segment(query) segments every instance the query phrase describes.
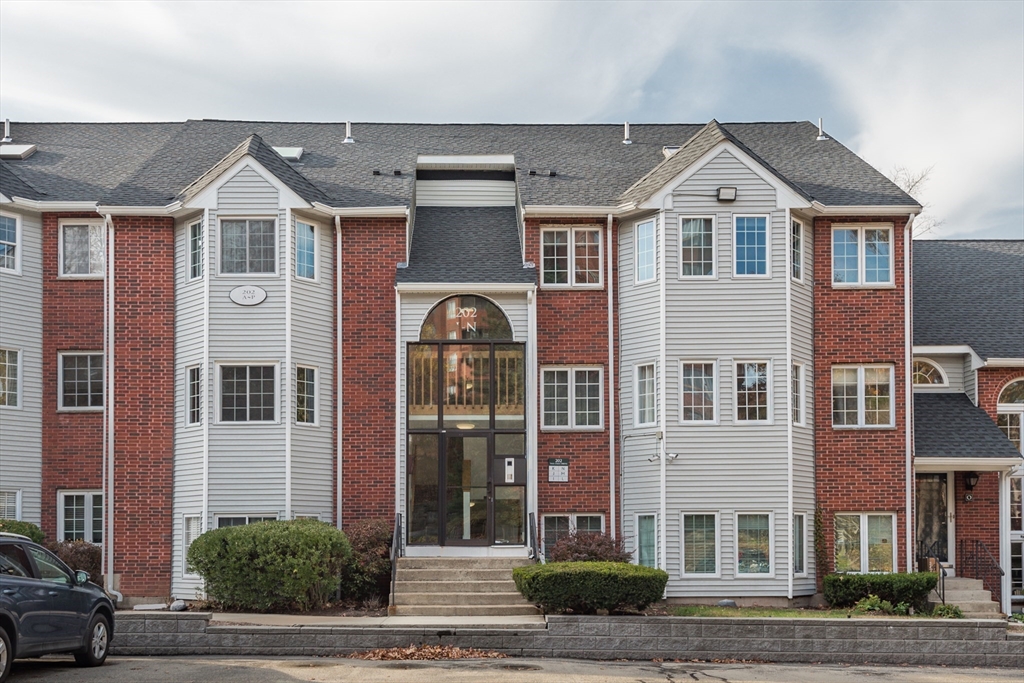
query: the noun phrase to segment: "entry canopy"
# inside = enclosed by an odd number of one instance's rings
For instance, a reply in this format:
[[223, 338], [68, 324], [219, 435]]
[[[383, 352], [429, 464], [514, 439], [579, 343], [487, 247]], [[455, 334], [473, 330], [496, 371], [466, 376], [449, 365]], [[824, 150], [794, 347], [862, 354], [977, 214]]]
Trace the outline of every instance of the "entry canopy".
[[486, 339], [513, 340], [513, 333], [510, 323], [500, 308], [486, 298], [474, 295], [456, 295], [442, 301], [435, 306], [427, 316], [420, 330], [420, 341], [443, 340], [469, 340]]

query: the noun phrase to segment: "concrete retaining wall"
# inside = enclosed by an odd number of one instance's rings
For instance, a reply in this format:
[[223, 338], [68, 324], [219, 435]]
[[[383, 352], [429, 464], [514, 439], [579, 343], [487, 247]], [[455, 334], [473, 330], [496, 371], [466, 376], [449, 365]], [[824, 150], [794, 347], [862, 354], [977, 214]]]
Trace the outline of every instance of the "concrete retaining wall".
[[992, 620], [868, 619], [763, 619], [648, 617], [550, 616], [546, 629], [438, 627], [409, 628], [305, 626], [292, 627], [210, 626], [208, 613], [118, 613], [112, 655], [331, 655], [414, 644], [440, 644], [494, 650], [517, 656], [593, 659], [739, 659], [778, 662], [806, 662], [1015, 667], [1024, 670], [1024, 633], [1007, 633], [1005, 622]]

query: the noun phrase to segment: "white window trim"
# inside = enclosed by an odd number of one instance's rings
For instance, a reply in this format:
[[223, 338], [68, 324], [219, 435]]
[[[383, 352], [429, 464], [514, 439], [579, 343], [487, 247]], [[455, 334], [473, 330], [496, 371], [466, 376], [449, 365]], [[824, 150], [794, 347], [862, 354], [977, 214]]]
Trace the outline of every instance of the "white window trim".
[[[895, 232], [893, 224], [887, 223], [835, 224], [831, 226], [831, 241], [829, 270], [832, 288], [845, 289], [876, 289], [895, 288], [894, 278], [896, 265], [895, 246]], [[866, 262], [865, 245], [865, 230], [886, 230], [889, 234], [890, 253], [889, 258], [889, 280], [886, 282], [864, 283]], [[834, 233], [838, 230], [851, 230], [857, 232], [858, 277], [857, 283], [838, 283], [834, 281], [835, 245]]]
[[[309, 283], [319, 283], [321, 271], [320, 262], [320, 251], [321, 225], [315, 222], [297, 219], [293, 219], [294, 226], [292, 230], [292, 238], [294, 242], [294, 266], [292, 275], [297, 280]], [[307, 225], [313, 228], [313, 261], [314, 277], [311, 278], [298, 275], [298, 228], [299, 224]]]
[[[697, 280], [719, 280], [718, 255], [718, 237], [717, 216], [712, 214], [704, 215], [679, 215], [677, 237], [678, 241], [677, 260], [677, 279], [686, 281]], [[683, 261], [682, 226], [685, 220], [707, 219], [711, 221], [712, 255], [712, 273], [708, 275], [683, 275], [682, 270]]]
[[[541, 228], [540, 253], [541, 274], [540, 285], [542, 289], [603, 289], [604, 285], [603, 273], [604, 269], [604, 242], [601, 227], [592, 225], [582, 225], [578, 226], [545, 226]], [[544, 245], [543, 234], [551, 232], [567, 232], [569, 237], [568, 248], [568, 266], [567, 283], [544, 283]], [[597, 283], [575, 283], [575, 241], [577, 232], [596, 232], [598, 236], [599, 257], [599, 264], [598, 271], [599, 279]]]
[[[281, 388], [282, 362], [278, 360], [222, 360], [215, 362], [215, 397], [214, 424], [229, 426], [272, 425], [281, 423]], [[275, 420], [267, 420], [225, 421], [221, 419], [222, 413], [222, 369], [226, 366], [245, 366], [249, 367], [258, 366], [275, 366], [275, 381], [274, 392], [275, 404], [274, 408]], [[245, 516], [243, 515], [224, 515], [228, 516]]]
[[[793, 422], [793, 426], [807, 426], [807, 408], [808, 404], [806, 386], [806, 375], [805, 364], [801, 362], [793, 362], [792, 367], [798, 368], [798, 387], [800, 402], [799, 420]], [[790, 377], [790, 385], [792, 382], [792, 377]], [[792, 413], [790, 413], [790, 419], [792, 419]]]
[[639, 547], [640, 543], [639, 528], [639, 517], [653, 516], [655, 525], [654, 544], [654, 550], [655, 568], [661, 568], [658, 566], [659, 556], [659, 545], [660, 539], [659, 516], [657, 512], [653, 511], [638, 511], [634, 513], [633, 521], [634, 539], [634, 548], [632, 554], [632, 563], [639, 565]]
[[[770, 579], [775, 578], [777, 572], [776, 557], [775, 520], [773, 511], [761, 510], [738, 510], [734, 512], [733, 527], [734, 567], [734, 579]], [[740, 573], [738, 519], [740, 515], [767, 515], [769, 532], [769, 555], [770, 571], [766, 573]]]
[[22, 517], [23, 489], [0, 489], [0, 493], [13, 493], [15, 496], [15, 516], [13, 519], [16, 521], [21, 521]]
[[228, 518], [245, 517], [247, 525], [253, 523], [248, 520], [254, 517], [266, 517], [273, 518], [274, 521], [279, 521], [281, 516], [276, 512], [266, 512], [262, 513], [256, 512], [252, 512], [248, 513], [226, 513], [214, 515], [212, 529], [222, 528], [218, 525], [221, 518]]
[[[292, 417], [297, 426], [307, 428], [314, 428], [320, 426], [320, 404], [321, 372], [320, 367], [308, 364], [298, 363], [295, 367], [294, 380], [292, 384], [293, 398], [293, 405], [296, 412]], [[298, 401], [298, 369], [301, 368], [314, 371], [313, 404], [313, 410], [314, 420], [311, 422], [301, 422], [297, 419]]]
[[[679, 393], [678, 397], [679, 405], [679, 424], [684, 425], [711, 426], [721, 424], [719, 364], [718, 359], [695, 359], [685, 358], [679, 360], [677, 367]], [[714, 420], [688, 420], [684, 418], [683, 403], [684, 392], [683, 383], [683, 365], [708, 364], [713, 365], [713, 406]]]
[[[227, 215], [221, 214], [217, 220], [217, 229], [216, 242], [217, 248], [215, 258], [217, 267], [216, 277], [228, 279], [266, 279], [279, 278], [281, 269], [280, 260], [280, 229], [278, 217], [271, 215]], [[271, 220], [274, 225], [274, 272], [242, 273], [223, 273], [223, 221], [257, 221], [259, 220]]]
[[[634, 285], [641, 285], [656, 282], [658, 281], [658, 255], [657, 222], [654, 218], [647, 220], [638, 222], [634, 224], [633, 235], [633, 257]], [[653, 231], [654, 244], [653, 261], [653, 277], [641, 280], [639, 277], [639, 234], [640, 226], [651, 224]]]
[[[205, 275], [203, 253], [206, 248], [206, 230], [201, 219], [186, 223], [185, 236], [185, 252], [186, 282], [190, 282], [202, 280]], [[198, 225], [200, 230], [199, 242], [200, 241], [199, 263], [198, 264], [200, 273], [197, 277], [192, 275], [192, 229]]]
[[[734, 359], [732, 370], [733, 377], [732, 388], [733, 423], [739, 425], [774, 425], [774, 387], [773, 374], [774, 370], [772, 360], [763, 358], [757, 359]], [[745, 420], [739, 418], [738, 395], [739, 391], [738, 384], [739, 375], [738, 370], [739, 365], [750, 363], [765, 363], [767, 366], [766, 370], [767, 384], [767, 420]]]
[[[854, 425], [837, 425], [834, 421], [834, 407], [831, 411], [832, 428], [841, 430], [855, 429], [895, 429], [895, 410], [897, 402], [895, 377], [895, 367], [890, 364], [837, 364], [830, 367], [830, 386], [829, 401], [831, 406], [834, 394], [834, 369], [858, 369], [857, 395], [858, 413], [858, 422]], [[865, 369], [889, 369], [890, 399], [889, 411], [890, 421], [886, 424], [865, 424], [865, 404], [866, 400], [865, 383]]]
[[[860, 516], [860, 536], [861, 540], [860, 547], [862, 572], [836, 572], [847, 574], [879, 574], [898, 573], [899, 569], [897, 552], [899, 528], [897, 526], [897, 514], [892, 512], [862, 512], [838, 511], [833, 514], [831, 522], [833, 529], [833, 565], [834, 567], [837, 544], [835, 540], [835, 519], [839, 516]], [[892, 518], [892, 572], [872, 572], [867, 569], [869, 560], [869, 546], [867, 534], [867, 520], [868, 516], [886, 516]]]
[[90, 280], [103, 279], [106, 273], [65, 274], [63, 270], [64, 264], [64, 228], [67, 226], [81, 226], [98, 227], [103, 231], [104, 245], [104, 270], [106, 270], [106, 259], [108, 258], [106, 240], [106, 234], [102, 220], [94, 219], [60, 219], [58, 222], [58, 279], [92, 279]]
[[[65, 529], [64, 506], [63, 497], [71, 495], [83, 495], [88, 496], [85, 508], [86, 512], [84, 534], [84, 540], [93, 545], [101, 545], [91, 541], [93, 529], [92, 524], [92, 496], [103, 495], [103, 491], [99, 489], [62, 489], [57, 491], [57, 542], [63, 541]], [[103, 501], [103, 519], [101, 523], [105, 522], [106, 512], [106, 501]], [[101, 537], [107, 531], [101, 528]]]
[[[633, 426], [638, 428], [654, 426], [658, 424], [658, 396], [657, 367], [655, 362], [648, 362], [646, 363], [639, 363], [634, 365], [633, 396]], [[653, 397], [654, 401], [653, 420], [650, 422], [641, 422], [640, 418], [639, 391], [639, 377], [640, 369], [648, 366], [652, 368], [652, 372], [654, 380], [654, 386]]]
[[[807, 227], [804, 222], [795, 218], [791, 218], [788, 243], [790, 263], [790, 270], [789, 275], [793, 282], [802, 283], [805, 281], [804, 275], [806, 270], [806, 241]], [[800, 277], [793, 276], [793, 267], [792, 256], [794, 251], [793, 244], [793, 224], [799, 225], [800, 235], [800, 246], [799, 250], [800, 260]]]
[[[793, 512], [793, 518], [800, 517], [803, 519], [802, 529], [803, 527], [803, 541], [802, 545], [803, 559], [803, 571], [799, 572], [793, 571], [794, 578], [805, 578], [809, 576], [808, 565], [808, 526], [807, 522], [809, 515], [804, 512]], [[790, 563], [792, 569], [795, 565], [795, 547], [790, 547]]]
[[[1018, 415], [1020, 418], [1022, 433], [1024, 433], [1024, 404], [1016, 403], [997, 403], [997, 415], [1001, 414], [1010, 415]], [[1017, 376], [1003, 383], [997, 394], [997, 400], [1004, 390], [1011, 384], [1024, 380], [1024, 376]], [[1022, 437], [1022, 443], [1021, 448], [1024, 453], [1024, 437]]]
[[[602, 431], [604, 427], [604, 385], [603, 366], [583, 365], [576, 366], [562, 365], [545, 365], [540, 368], [541, 389], [540, 416], [541, 430], [557, 432], [572, 431]], [[569, 394], [568, 399], [569, 426], [548, 426], [544, 424], [544, 408], [543, 403], [544, 375], [544, 371], [558, 371], [561, 370], [567, 371], [569, 380]], [[576, 391], [575, 373], [577, 370], [584, 371], [598, 371], [600, 392], [599, 401], [600, 416], [598, 425], [587, 425], [577, 426], [575, 405]]]
[[184, 513], [182, 516], [182, 530], [181, 534], [182, 544], [182, 562], [181, 569], [183, 578], [197, 579], [201, 578], [199, 574], [188, 572], [187, 555], [190, 545], [187, 541], [188, 529], [188, 520], [192, 518], [196, 518], [200, 520], [200, 536], [206, 531], [203, 522], [201, 513]]
[[[204, 409], [204, 401], [206, 385], [202, 370], [202, 364], [191, 364], [185, 368], [184, 381], [185, 390], [184, 393], [184, 427], [190, 428], [202, 426], [205, 412]], [[198, 370], [200, 390], [199, 397], [199, 420], [196, 422], [190, 422], [191, 412], [191, 389], [190, 374], [192, 370]]]
[[581, 512], [579, 513], [550, 513], [541, 515], [541, 520], [539, 530], [539, 541], [542, 557], [546, 557], [547, 549], [545, 543], [544, 537], [545, 519], [552, 517], [569, 517], [569, 533], [571, 534], [577, 531], [577, 517], [600, 517], [601, 521], [601, 533], [606, 534], [606, 519], [604, 513], [591, 513]]
[[23, 231], [23, 220], [20, 215], [13, 213], [0, 211], [0, 216], [13, 219], [15, 222], [15, 263], [14, 268], [7, 268], [0, 265], [0, 272], [16, 275], [22, 275], [22, 254], [24, 250]]
[[[772, 218], [770, 214], [733, 214], [732, 219], [732, 279], [772, 279]], [[765, 274], [737, 274], [737, 264], [738, 250], [736, 246], [736, 220], [740, 218], [764, 218], [766, 225], [766, 270]]]
[[16, 377], [15, 378], [17, 389], [15, 396], [16, 405], [0, 405], [0, 409], [5, 410], [23, 410], [23, 390], [24, 352], [22, 348], [11, 348], [5, 347], [1, 350], [17, 353]]
[[939, 363], [929, 358], [919, 356], [912, 359], [912, 376], [913, 374], [913, 364], [917, 362], [925, 362], [935, 367], [938, 371], [942, 381], [937, 384], [919, 384], [915, 382], [913, 385], [916, 388], [949, 388], [949, 382], [948, 375]]
[[[680, 512], [680, 563], [679, 570], [680, 578], [689, 579], [714, 578], [721, 578], [722, 573], [721, 550], [722, 552], [721, 519], [720, 511], [700, 510], [693, 510], [687, 509]], [[715, 563], [716, 571], [713, 573], [685, 572], [685, 515], [713, 515], [715, 519]]]
[[[105, 406], [75, 406], [63, 407], [63, 358], [67, 356], [93, 356], [98, 355], [104, 357], [102, 350], [94, 351], [62, 351], [58, 352], [57, 364], [57, 412], [102, 412]], [[108, 397], [106, 395], [106, 387], [108, 372], [106, 365], [106, 359], [103, 358], [103, 392], [102, 396], [105, 403]]]

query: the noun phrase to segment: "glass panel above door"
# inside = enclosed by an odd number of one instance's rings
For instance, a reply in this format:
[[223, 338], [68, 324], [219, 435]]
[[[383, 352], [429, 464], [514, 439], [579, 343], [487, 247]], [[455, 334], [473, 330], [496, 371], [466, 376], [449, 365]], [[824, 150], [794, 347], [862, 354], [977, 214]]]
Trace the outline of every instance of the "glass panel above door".
[[408, 429], [414, 430], [437, 429], [439, 412], [438, 399], [438, 347], [434, 344], [410, 344], [408, 354]]
[[510, 345], [495, 345], [494, 361], [495, 365], [495, 429], [525, 429], [525, 370], [524, 347], [520, 343]]
[[490, 345], [467, 345], [445, 344], [442, 351], [443, 372], [442, 378], [444, 429], [490, 429]]

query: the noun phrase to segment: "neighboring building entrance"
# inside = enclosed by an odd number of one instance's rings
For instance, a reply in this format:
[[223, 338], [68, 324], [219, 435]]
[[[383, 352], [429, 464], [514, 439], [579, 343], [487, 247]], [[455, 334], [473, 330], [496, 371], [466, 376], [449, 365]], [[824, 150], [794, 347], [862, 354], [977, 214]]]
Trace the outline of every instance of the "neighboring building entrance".
[[927, 557], [937, 557], [940, 562], [949, 564], [952, 560], [952, 539], [953, 502], [954, 496], [950, 489], [954, 477], [947, 473], [918, 473], [915, 478], [916, 484], [915, 498], [916, 502], [916, 525], [917, 553], [919, 561]]
[[407, 408], [407, 477], [408, 545], [525, 545], [526, 520], [525, 346], [514, 341], [511, 325], [501, 310], [492, 302], [476, 295], [453, 296], [434, 306], [420, 329], [420, 342], [408, 344]]

